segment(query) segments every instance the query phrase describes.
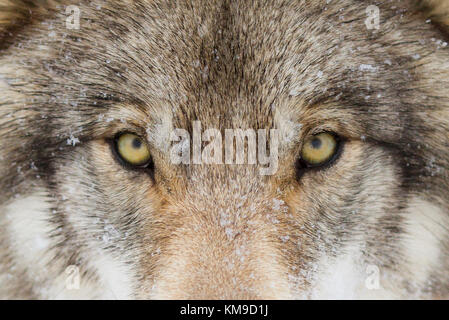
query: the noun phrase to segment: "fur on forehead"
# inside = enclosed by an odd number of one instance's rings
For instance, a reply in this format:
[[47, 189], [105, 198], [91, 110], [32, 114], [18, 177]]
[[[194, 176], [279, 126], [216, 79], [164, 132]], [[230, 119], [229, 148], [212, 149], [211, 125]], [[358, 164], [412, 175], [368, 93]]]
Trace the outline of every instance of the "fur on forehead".
[[[61, 0], [0, 0], [0, 33], [4, 34], [11, 28], [25, 22], [33, 22], [34, 19], [46, 13], [48, 8], [53, 8], [61, 4], [67, 3], [67, 1]], [[431, 18], [435, 21], [449, 26], [449, 3], [445, 0], [410, 0], [411, 5], [419, 9], [425, 13], [426, 17]], [[139, 0], [122, 1], [128, 4], [135, 2], [142, 2]]]
[[[99, 1], [103, 10], [97, 10], [97, 5], [81, 1], [83, 32], [68, 32], [60, 24], [65, 23], [65, 1], [21, 1], [1, 0], [0, 26], [3, 36], [7, 63], [14, 69], [27, 69], [23, 74], [26, 85], [20, 88], [22, 95], [30, 97], [39, 89], [40, 101], [34, 100], [30, 113], [36, 114], [35, 123], [40, 125], [42, 116], [57, 113], [50, 126], [65, 142], [66, 118], [76, 127], [68, 129], [74, 134], [88, 138], [98, 124], [97, 119], [92, 119], [92, 105], [102, 113], [125, 101], [130, 105], [140, 106], [155, 118], [164, 113], [162, 123], [172, 122], [173, 127], [188, 128], [192, 120], [200, 120], [210, 127], [272, 127], [278, 114], [295, 124], [297, 112], [290, 107], [296, 103], [300, 116], [315, 117], [310, 125], [334, 118], [342, 125], [356, 113], [364, 126], [348, 135], [365, 135], [375, 140], [390, 143], [416, 142], [410, 133], [436, 124], [436, 119], [427, 118], [427, 124], [410, 112], [410, 105], [431, 109], [447, 107], [449, 99], [442, 89], [437, 92], [433, 88], [447, 88], [447, 50], [429, 41], [422, 45], [416, 41], [418, 33], [429, 39], [439, 34], [412, 14], [415, 1], [397, 1], [399, 9], [408, 4], [408, 20], [401, 25], [399, 17], [406, 11], [393, 9], [393, 3], [379, 4], [386, 13], [380, 32], [369, 33], [364, 27], [365, 5], [355, 1], [298, 3], [281, 1], [268, 5], [221, 1], [211, 2], [173, 3], [138, 1], [124, 3]], [[431, 17], [444, 16], [447, 8], [443, 1], [427, 1], [424, 8]], [[50, 26], [41, 23], [46, 17], [53, 22], [55, 37], [50, 37], [42, 30]], [[23, 46], [8, 58], [7, 45], [16, 45], [15, 40]], [[345, 32], [350, 24], [341, 23], [341, 19], [360, 21], [353, 25], [357, 32]], [[423, 75], [437, 71], [441, 74], [437, 82]], [[282, 30], [265, 20], [282, 21]], [[308, 28], [298, 28], [298, 15], [302, 21]], [[136, 10], [123, 10], [128, 5], [134, 5]], [[415, 94], [408, 94], [413, 83]], [[38, 86], [44, 82], [48, 92]], [[321, 105], [322, 119], [317, 119]], [[182, 11], [183, 15], [176, 15], [174, 11]], [[51, 80], [44, 80], [43, 73]], [[55, 106], [50, 110], [49, 101]], [[26, 24], [35, 24], [29, 29]]]

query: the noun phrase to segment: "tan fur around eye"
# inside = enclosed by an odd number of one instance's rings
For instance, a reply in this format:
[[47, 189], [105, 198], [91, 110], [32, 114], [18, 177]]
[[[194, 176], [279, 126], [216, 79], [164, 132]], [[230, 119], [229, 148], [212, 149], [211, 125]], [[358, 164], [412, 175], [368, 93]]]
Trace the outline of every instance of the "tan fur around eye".
[[419, 3], [420, 7], [424, 10], [429, 18], [438, 23], [443, 24], [449, 27], [449, 1], [445, 0], [424, 0]]

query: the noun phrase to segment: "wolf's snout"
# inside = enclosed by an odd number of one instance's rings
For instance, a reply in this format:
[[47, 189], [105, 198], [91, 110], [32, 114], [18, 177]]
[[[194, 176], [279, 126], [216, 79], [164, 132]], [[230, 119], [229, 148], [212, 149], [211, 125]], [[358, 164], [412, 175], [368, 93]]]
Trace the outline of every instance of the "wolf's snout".
[[282, 255], [278, 246], [279, 238], [272, 235], [274, 229], [266, 220], [268, 211], [273, 216], [273, 208], [265, 205], [254, 200], [253, 210], [248, 210], [247, 206], [235, 207], [230, 200], [227, 206], [218, 206], [204, 210], [197, 210], [192, 207], [186, 206], [176, 216], [182, 220], [166, 247], [165, 252], [159, 263], [160, 274], [155, 280], [154, 290], [152, 294], [155, 298], [172, 299], [262, 299], [288, 298], [288, 292]]

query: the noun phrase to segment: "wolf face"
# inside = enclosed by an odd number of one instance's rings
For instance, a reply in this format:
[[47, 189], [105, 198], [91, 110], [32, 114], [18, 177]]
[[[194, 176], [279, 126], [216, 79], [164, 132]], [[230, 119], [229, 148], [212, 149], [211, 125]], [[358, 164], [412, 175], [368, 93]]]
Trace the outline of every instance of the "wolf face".
[[[445, 0], [417, 4], [412, 1], [195, 1], [50, 1], [1, 0], [0, 18], [0, 296], [6, 298], [279, 299], [314, 298], [449, 298], [449, 52]], [[262, 163], [173, 163], [171, 156], [173, 130], [185, 130], [191, 143], [195, 120], [201, 123], [202, 150], [207, 147], [206, 129], [212, 128], [224, 136], [225, 129], [278, 130], [278, 144], [266, 143], [277, 150], [277, 171], [261, 176]], [[370, 25], [371, 14], [367, 7], [374, 4], [378, 10], [378, 27]], [[246, 155], [250, 150], [249, 137], [242, 143]]]

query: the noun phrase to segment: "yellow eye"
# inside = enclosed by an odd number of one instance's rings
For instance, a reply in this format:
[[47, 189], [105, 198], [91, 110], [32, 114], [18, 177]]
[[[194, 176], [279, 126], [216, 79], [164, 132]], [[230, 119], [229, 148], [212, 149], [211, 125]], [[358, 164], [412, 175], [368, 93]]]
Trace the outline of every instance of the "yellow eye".
[[149, 149], [145, 141], [138, 136], [130, 133], [124, 133], [119, 136], [116, 140], [116, 146], [117, 152], [123, 160], [130, 164], [134, 166], [141, 166], [145, 165], [149, 162], [151, 157], [150, 154]]
[[337, 138], [333, 135], [327, 132], [323, 132], [316, 135], [310, 136], [305, 142], [301, 152], [301, 157], [303, 161], [312, 166], [322, 165], [331, 160], [337, 151], [338, 143]]

